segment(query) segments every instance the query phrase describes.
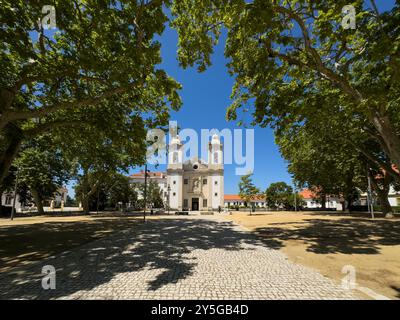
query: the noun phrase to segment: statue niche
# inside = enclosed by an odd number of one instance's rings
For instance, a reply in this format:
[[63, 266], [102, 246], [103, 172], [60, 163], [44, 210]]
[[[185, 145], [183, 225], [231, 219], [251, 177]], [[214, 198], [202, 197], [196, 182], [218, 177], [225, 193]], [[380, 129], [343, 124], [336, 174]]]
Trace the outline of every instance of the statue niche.
[[195, 193], [200, 193], [201, 191], [201, 177], [197, 177], [199, 178], [195, 178], [193, 179], [192, 188], [192, 192]]

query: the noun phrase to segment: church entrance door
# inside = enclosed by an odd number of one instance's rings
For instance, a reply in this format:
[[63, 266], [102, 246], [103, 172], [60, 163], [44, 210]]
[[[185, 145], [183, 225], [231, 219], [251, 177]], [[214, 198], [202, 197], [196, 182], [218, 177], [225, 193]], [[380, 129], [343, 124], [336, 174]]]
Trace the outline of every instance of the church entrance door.
[[199, 198], [192, 198], [192, 211], [198, 211], [199, 209]]

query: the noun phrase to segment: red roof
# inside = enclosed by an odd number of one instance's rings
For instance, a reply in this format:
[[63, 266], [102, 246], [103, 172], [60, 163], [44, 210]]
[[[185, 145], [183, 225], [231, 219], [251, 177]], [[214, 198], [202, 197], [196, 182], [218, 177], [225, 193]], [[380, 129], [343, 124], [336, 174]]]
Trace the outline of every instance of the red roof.
[[[153, 178], [151, 177], [158, 178], [162, 178], [166, 176], [166, 173], [164, 172], [148, 172], [147, 175], [148, 177]], [[139, 173], [135, 173], [131, 175], [130, 174], [130, 178], [144, 179], [144, 172], [142, 169]]]
[[240, 200], [242, 200], [239, 195], [227, 194], [224, 195], [224, 200], [242, 201]]
[[299, 191], [299, 195], [300, 195], [305, 199], [313, 199], [317, 198], [316, 194], [312, 191], [308, 189], [305, 189], [300, 192]]
[[[239, 195], [233, 194], [225, 194], [224, 196], [224, 200], [227, 201], [244, 201]], [[265, 198], [263, 197], [257, 197], [257, 198], [252, 201], [258, 200], [261, 201], [265, 201]]]

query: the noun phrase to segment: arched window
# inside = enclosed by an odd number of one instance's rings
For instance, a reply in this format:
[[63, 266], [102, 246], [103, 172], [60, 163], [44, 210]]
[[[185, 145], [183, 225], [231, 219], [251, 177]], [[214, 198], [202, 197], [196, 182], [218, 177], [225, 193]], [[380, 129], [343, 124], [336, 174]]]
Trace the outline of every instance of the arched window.
[[172, 159], [173, 164], [177, 164], [178, 162], [178, 152], [173, 152], [173, 161]]
[[219, 163], [218, 152], [214, 152], [214, 164], [218, 164]]

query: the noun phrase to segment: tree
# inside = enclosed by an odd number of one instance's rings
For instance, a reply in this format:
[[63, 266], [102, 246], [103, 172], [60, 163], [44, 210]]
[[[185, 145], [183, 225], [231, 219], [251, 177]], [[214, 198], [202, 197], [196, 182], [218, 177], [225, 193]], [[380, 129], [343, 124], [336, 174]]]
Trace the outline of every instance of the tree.
[[67, 198], [66, 201], [65, 206], [70, 207], [76, 207], [77, 205], [76, 201], [75, 199], [68, 195], [67, 194]]
[[52, 139], [48, 136], [41, 136], [27, 144], [14, 163], [17, 170], [18, 180], [20, 187], [26, 184], [33, 198], [39, 213], [44, 215], [43, 201], [52, 198], [57, 189], [61, 187], [70, 178], [72, 170], [72, 166], [70, 162], [65, 159], [61, 151], [53, 145]]
[[[393, 168], [387, 154], [383, 152], [380, 146], [369, 134], [368, 127], [364, 126], [365, 130], [359, 131], [360, 123], [355, 118], [350, 119], [344, 116], [336, 106], [328, 104], [331, 100], [325, 98], [325, 104], [308, 115], [300, 122], [296, 117], [284, 116], [275, 122], [276, 141], [284, 158], [288, 161], [288, 169], [293, 175], [296, 182], [301, 186], [313, 189], [324, 207], [326, 195], [336, 195], [345, 199], [347, 204], [347, 209], [351, 209], [352, 202], [358, 198], [359, 190], [366, 192], [368, 187], [367, 178], [368, 173], [371, 169], [376, 173], [372, 176], [374, 189], [383, 200], [383, 193], [388, 194], [389, 188], [399, 177]], [[318, 102], [308, 99], [304, 103], [312, 107]], [[383, 206], [385, 214], [391, 211], [390, 205]], [[382, 171], [387, 177], [383, 180], [379, 178], [383, 176]], [[390, 184], [384, 187], [384, 182]]]
[[2, 183], [0, 183], [0, 217], [3, 213], [2, 200], [2, 196], [4, 192], [7, 192], [14, 191], [15, 185], [16, 169], [15, 167], [11, 167], [10, 170], [4, 179]]
[[[103, 210], [106, 208], [118, 208], [120, 203], [127, 204], [131, 202], [135, 202], [137, 197], [136, 193], [130, 185], [128, 177], [116, 172], [108, 172], [107, 174], [103, 174], [100, 179], [98, 171], [97, 173], [92, 173], [87, 177], [87, 181], [80, 180], [78, 184], [75, 187], [75, 191], [79, 200], [86, 202], [84, 210], [87, 211], [92, 211]], [[95, 191], [84, 197], [85, 192], [84, 191], [85, 185], [82, 185], [82, 181], [85, 184], [88, 180], [90, 185], [97, 182], [97, 186], [95, 187]]]
[[294, 207], [294, 203], [293, 188], [284, 182], [277, 182], [272, 184], [266, 189], [265, 194], [266, 202], [269, 208], [273, 208], [275, 209], [280, 208], [284, 208], [285, 210], [289, 210]]
[[118, 173], [114, 174], [112, 179], [108, 185], [104, 190], [107, 196], [107, 202], [109, 207], [117, 207], [119, 203], [127, 204], [135, 201], [137, 197], [135, 190], [131, 187], [129, 179], [127, 176]]
[[[317, 109], [308, 110], [299, 106], [305, 100], [318, 96], [332, 100], [350, 118], [366, 124], [372, 137], [396, 166], [400, 168], [400, 138], [398, 134], [400, 127], [400, 108], [397, 102], [400, 96], [400, 61], [399, 57], [400, 41], [398, 35], [400, 23], [400, 6], [397, 1], [390, 12], [379, 13], [374, 1], [352, 1], [357, 13], [357, 28], [345, 30], [342, 26], [342, 9], [349, 1], [337, 0], [307, 1], [303, 0], [281, 1], [253, 1], [235, 0], [219, 1], [184, 0], [174, 2], [172, 11], [175, 18], [173, 24], [179, 35], [179, 59], [183, 68], [197, 64], [199, 71], [204, 71], [211, 63], [210, 57], [224, 27], [228, 30], [225, 53], [229, 61], [229, 72], [236, 77], [232, 93], [233, 102], [227, 113], [228, 119], [237, 120], [239, 110], [251, 110], [255, 124], [266, 126], [285, 115], [300, 116]], [[364, 130], [362, 125], [358, 130]]]
[[300, 210], [306, 205], [306, 201], [305, 203], [303, 196], [297, 193], [293, 193], [295, 194], [290, 195], [288, 199], [289, 199], [288, 203], [289, 205], [287, 208], [287, 210]]
[[343, 134], [332, 130], [326, 130], [324, 123], [319, 122], [315, 126], [311, 125], [310, 121], [306, 121], [301, 127], [295, 124], [289, 126], [284, 130], [279, 130], [276, 134], [276, 140], [282, 155], [288, 162], [288, 171], [293, 174], [294, 179], [300, 187], [306, 187], [313, 190], [318, 196], [323, 208], [325, 207], [325, 200], [327, 195], [335, 195], [346, 198], [349, 207], [354, 200], [355, 190], [359, 189], [366, 190], [366, 162], [357, 150], [356, 150], [348, 143], [342, 139]]
[[162, 197], [162, 191], [156, 181], [150, 181], [147, 188], [147, 203], [153, 208], [162, 208], [164, 207], [164, 203]]
[[259, 196], [260, 192], [258, 188], [254, 185], [251, 178], [252, 174], [248, 174], [241, 177], [239, 184], [239, 195], [241, 199], [245, 200], [247, 206], [248, 204], [250, 208], [250, 216], [252, 211], [251, 202]]
[[117, 111], [124, 109], [137, 116], [143, 113], [157, 116], [161, 119], [168, 115], [170, 109], [178, 110], [181, 102], [177, 92], [180, 88], [179, 84], [167, 75], [165, 71], [157, 68], [161, 62], [160, 45], [153, 37], [163, 32], [167, 18], [163, 11], [163, 5], [169, 1], [52, 1], [56, 11], [56, 32], [46, 31], [40, 23], [43, 2], [39, 1], [31, 2], [6, 0], [1, 3], [0, 14], [2, 25], [2, 31], [0, 37], [0, 67], [2, 71], [0, 79], [0, 184], [8, 173], [13, 160], [17, 155], [23, 141], [33, 138], [43, 133], [62, 128], [66, 131], [90, 123], [93, 127], [97, 123], [88, 117], [87, 109], [101, 117], [105, 108], [113, 108]]

